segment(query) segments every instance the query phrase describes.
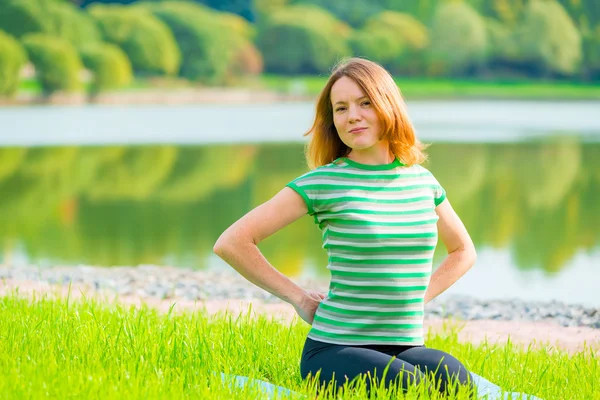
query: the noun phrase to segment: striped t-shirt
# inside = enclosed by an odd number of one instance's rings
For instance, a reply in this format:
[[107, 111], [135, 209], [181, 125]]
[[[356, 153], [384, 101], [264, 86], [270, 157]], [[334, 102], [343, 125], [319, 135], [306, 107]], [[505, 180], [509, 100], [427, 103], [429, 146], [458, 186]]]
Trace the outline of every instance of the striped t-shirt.
[[308, 337], [314, 340], [336, 344], [357, 345], [364, 344], [423, 345], [424, 295], [430, 279], [434, 249], [437, 243], [437, 215], [434, 208], [445, 199], [445, 192], [433, 175], [421, 165], [405, 166], [398, 159], [387, 165], [364, 165], [346, 158], [340, 158], [331, 163], [308, 172], [286, 185], [302, 196], [308, 206], [308, 214], [313, 216], [322, 231], [323, 247], [328, 253], [331, 280], [327, 296], [318, 307]]

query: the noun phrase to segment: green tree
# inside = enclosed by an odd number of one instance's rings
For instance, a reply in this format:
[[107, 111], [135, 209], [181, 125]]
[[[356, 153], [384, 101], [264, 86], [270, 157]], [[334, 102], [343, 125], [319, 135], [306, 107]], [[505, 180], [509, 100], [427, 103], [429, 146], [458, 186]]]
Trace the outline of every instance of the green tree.
[[93, 5], [90, 9], [90, 13], [97, 21], [105, 41], [119, 46], [127, 55], [131, 62], [133, 69], [136, 73], [150, 75], [175, 75], [179, 69], [181, 58], [181, 54], [172, 32], [164, 23], [147, 11], [133, 7]]
[[40, 83], [45, 94], [50, 94], [57, 91], [73, 91], [81, 88], [81, 82], [79, 77], [83, 67], [80, 57], [74, 48], [65, 40], [55, 37], [39, 34], [31, 34], [23, 37], [22, 41], [27, 51], [29, 58], [35, 66], [36, 75]]
[[488, 49], [488, 40], [484, 20], [472, 7], [465, 3], [443, 3], [438, 6], [434, 15], [431, 32], [431, 44], [430, 49], [431, 63], [430, 67], [433, 74], [461, 74], [474, 67], [479, 67], [485, 62]]
[[13, 36], [20, 38], [25, 35], [31, 33], [35, 33], [48, 32], [50, 28], [50, 20], [45, 17], [43, 11], [36, 2], [24, 0], [4, 0], [0, 6], [0, 28]]
[[581, 37], [573, 22], [562, 6], [554, 0], [531, 0], [526, 8], [523, 20], [515, 31], [515, 41], [517, 45], [520, 59], [537, 64], [541, 70], [547, 73], [553, 72], [572, 76], [580, 68], [582, 57], [582, 44]]
[[88, 15], [69, 3], [52, 0], [7, 0], [0, 7], [0, 28], [19, 38], [30, 33], [43, 33], [63, 38], [76, 47], [100, 40], [100, 33], [95, 23]]
[[80, 52], [84, 66], [90, 70], [93, 74], [93, 81], [90, 89], [93, 95], [100, 92], [125, 86], [129, 84], [132, 80], [132, 69], [131, 64], [125, 53], [118, 47], [114, 45], [106, 43], [94, 43], [84, 47]]
[[320, 73], [326, 72], [340, 59], [347, 56], [351, 53], [348, 43], [351, 29], [326, 11], [310, 5], [294, 5], [280, 10], [274, 14], [259, 27], [257, 43], [264, 57], [265, 69], [270, 72], [287, 74]]
[[600, 79], [600, 23], [593, 30], [584, 34], [582, 48], [583, 46], [583, 73], [586, 78], [595, 79]]
[[[170, 28], [173, 33], [182, 54], [182, 61], [179, 73], [183, 77], [209, 84], [223, 84], [231, 80], [234, 75], [242, 75], [246, 72], [240, 66], [249, 65], [250, 72], [260, 72], [262, 65], [262, 59], [256, 50], [250, 39], [254, 36], [254, 30], [249, 23], [236, 15], [217, 12], [206, 7], [192, 3], [178, 2], [167, 3], [147, 4], [143, 6], [150, 11]], [[250, 56], [244, 56], [250, 52]]]
[[424, 24], [408, 14], [389, 11], [384, 11], [368, 21], [366, 26], [366, 30], [383, 30], [393, 37], [394, 43], [400, 46], [400, 50], [392, 56], [389, 60], [385, 61], [386, 66], [393, 74], [414, 75], [422, 72], [425, 66], [424, 53], [430, 43], [429, 38], [429, 33]]
[[368, 18], [384, 10], [380, 0], [352, 0], [340, 1], [318, 0], [297, 0], [292, 2], [292, 4], [300, 4], [313, 5], [329, 12], [337, 18], [353, 27], [357, 28], [363, 25]]
[[72, 4], [65, 2], [56, 2], [46, 7], [48, 11], [45, 15], [48, 25], [47, 29], [45, 32], [64, 39], [78, 49], [91, 43], [100, 42], [101, 35], [95, 21], [86, 13], [81, 11]]
[[25, 51], [19, 42], [11, 36], [0, 30], [0, 96], [11, 96], [15, 94], [19, 86], [20, 77], [20, 73], [27, 60], [27, 57]]

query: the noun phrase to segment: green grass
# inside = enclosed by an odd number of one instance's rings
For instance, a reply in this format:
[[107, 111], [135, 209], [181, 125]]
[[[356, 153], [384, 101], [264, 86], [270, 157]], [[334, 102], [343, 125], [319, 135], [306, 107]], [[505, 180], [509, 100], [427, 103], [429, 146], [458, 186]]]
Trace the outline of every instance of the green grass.
[[[315, 392], [309, 381], [302, 381], [299, 374], [299, 360], [308, 325], [301, 321], [291, 324], [282, 324], [266, 317], [252, 318], [247, 314], [236, 316], [224, 313], [210, 318], [202, 312], [162, 313], [147, 307], [136, 308], [105, 304], [90, 300], [53, 299], [46, 297], [28, 300], [13, 294], [0, 298], [0, 392], [5, 399], [78, 398], [176, 399], [181, 398], [206, 399], [249, 399], [262, 398], [255, 390], [228, 388], [210, 371], [219, 371], [258, 378], [309, 395]], [[522, 348], [509, 344], [504, 346], [460, 344], [455, 331], [443, 336], [427, 336], [427, 345], [450, 352], [464, 362], [470, 369], [506, 389], [534, 394], [544, 399], [597, 399], [599, 390], [600, 359], [590, 350], [571, 355], [557, 350]], [[341, 392], [340, 399], [366, 398], [358, 388]], [[381, 390], [371, 398], [392, 398], [387, 391]]]
[[[548, 83], [532, 81], [501, 81], [493, 82], [470, 80], [429, 79], [417, 78], [413, 79], [395, 79], [403, 95], [409, 99], [432, 99], [465, 98], [516, 99], [537, 99], [541, 100], [556, 99], [600, 99], [600, 84], [566, 83], [554, 82]], [[327, 81], [327, 76], [319, 77], [312, 76], [298, 77], [268, 76], [261, 77], [262, 84], [269, 89], [287, 93], [295, 93], [313, 95], [318, 95]]]
[[[405, 97], [409, 99], [504, 99], [563, 100], [600, 100], [600, 84], [595, 84], [524, 81], [502, 81], [492, 82], [472, 80], [426, 79], [397, 79], [396, 81]], [[318, 95], [326, 82], [327, 76], [303, 76], [293, 77], [266, 75], [239, 84], [239, 87], [247, 87], [257, 89], [265, 89], [287, 94], [296, 94], [308, 97], [314, 97]], [[129, 86], [116, 90], [123, 93], [157, 89], [166, 90], [175, 90], [201, 86], [180, 78], [136, 78]], [[20, 93], [39, 94], [41, 90], [39, 83], [34, 79], [29, 79], [21, 82]]]

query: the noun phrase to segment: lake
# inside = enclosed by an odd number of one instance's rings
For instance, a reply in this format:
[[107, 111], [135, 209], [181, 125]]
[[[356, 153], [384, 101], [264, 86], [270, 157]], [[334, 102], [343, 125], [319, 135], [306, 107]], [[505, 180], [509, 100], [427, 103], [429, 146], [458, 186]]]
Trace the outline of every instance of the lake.
[[[226, 227], [255, 206], [269, 199], [289, 182], [307, 170], [303, 155], [303, 133], [310, 123], [314, 105], [306, 103], [286, 104], [167, 106], [0, 107], [0, 264], [93, 265], [104, 266], [154, 264], [204, 269], [230, 268], [211, 253], [213, 243]], [[408, 105], [421, 139], [430, 143], [428, 168], [435, 174], [474, 240], [479, 256], [476, 267], [443, 295], [464, 294], [486, 299], [515, 297], [530, 300], [556, 300], [599, 306], [600, 252], [600, 103], [596, 102], [415, 102]], [[264, 241], [259, 247], [274, 266], [290, 277], [308, 276], [328, 280], [327, 256], [321, 246], [319, 229], [308, 216]], [[445, 255], [439, 243], [434, 265]]]

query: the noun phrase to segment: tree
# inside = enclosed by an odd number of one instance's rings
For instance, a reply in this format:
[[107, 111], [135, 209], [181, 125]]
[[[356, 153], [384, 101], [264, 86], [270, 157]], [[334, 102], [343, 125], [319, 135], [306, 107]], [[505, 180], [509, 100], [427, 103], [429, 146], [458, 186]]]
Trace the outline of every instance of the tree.
[[484, 63], [488, 49], [488, 40], [484, 20], [473, 8], [465, 3], [443, 3], [438, 6], [434, 15], [431, 33], [431, 43], [430, 52], [432, 73], [437, 74], [463, 74], [470, 68], [479, 67]]
[[20, 72], [27, 60], [27, 57], [25, 51], [21, 45], [16, 39], [0, 30], [0, 96], [11, 96], [16, 93], [19, 86]]
[[81, 88], [81, 82], [79, 77], [83, 67], [81, 60], [77, 52], [73, 46], [63, 39], [41, 34], [29, 34], [22, 39], [24, 45], [27, 51], [29, 58], [35, 66], [36, 71], [36, 75], [42, 87], [44, 94], [50, 94], [57, 91], [73, 91]]
[[171, 30], [162, 22], [150, 13], [142, 9], [120, 6], [106, 6], [96, 5], [90, 8], [90, 14], [95, 18], [102, 33], [104, 40], [120, 47], [127, 55], [131, 62], [133, 69], [136, 73], [151, 75], [173, 75], [178, 72], [181, 59], [181, 54]]
[[525, 61], [536, 63], [542, 71], [547, 74], [551, 72], [568, 75], [572, 75], [580, 69], [582, 58], [582, 42], [581, 37], [573, 22], [562, 6], [554, 0], [531, 0], [527, 6], [523, 19], [515, 33], [515, 41], [517, 45], [520, 58]]
[[351, 29], [328, 12], [314, 6], [306, 5], [295, 5], [280, 10], [267, 19], [259, 28], [257, 43], [264, 57], [265, 69], [270, 72], [289, 74], [323, 73], [328, 71], [339, 59], [350, 55], [351, 51], [348, 44]]

